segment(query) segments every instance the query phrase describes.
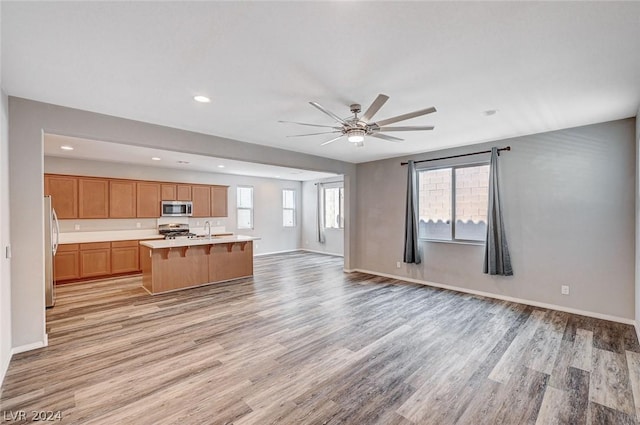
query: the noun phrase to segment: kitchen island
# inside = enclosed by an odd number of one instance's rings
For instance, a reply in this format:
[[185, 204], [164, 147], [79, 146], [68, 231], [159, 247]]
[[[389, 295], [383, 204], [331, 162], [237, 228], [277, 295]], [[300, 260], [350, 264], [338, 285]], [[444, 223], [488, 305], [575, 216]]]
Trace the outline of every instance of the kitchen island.
[[230, 236], [208, 238], [140, 241], [141, 257], [141, 265], [143, 276], [143, 287], [152, 294], [156, 294], [245, 277], [253, 276], [253, 241], [261, 238], [247, 236], [236, 235]]

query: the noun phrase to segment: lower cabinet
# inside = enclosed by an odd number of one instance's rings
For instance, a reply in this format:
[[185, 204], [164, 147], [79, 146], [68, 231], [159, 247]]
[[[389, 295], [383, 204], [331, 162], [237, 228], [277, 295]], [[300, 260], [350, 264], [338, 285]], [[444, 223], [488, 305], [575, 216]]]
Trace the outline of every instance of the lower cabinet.
[[139, 263], [139, 245], [137, 240], [131, 241], [117, 241], [111, 242], [111, 274], [117, 274], [122, 273], [135, 272], [140, 270]]
[[58, 250], [54, 258], [54, 276], [56, 283], [62, 283], [92, 278], [103, 277], [127, 273], [140, 273], [139, 244], [138, 240], [123, 241], [103, 242], [59, 245]]
[[64, 245], [59, 245], [57, 252], [54, 258], [54, 278], [56, 282], [60, 281], [76, 279], [80, 278], [79, 265], [79, 244], [66, 244]]
[[90, 243], [80, 244], [80, 278], [102, 276], [111, 274], [111, 242], [98, 242], [96, 243]]

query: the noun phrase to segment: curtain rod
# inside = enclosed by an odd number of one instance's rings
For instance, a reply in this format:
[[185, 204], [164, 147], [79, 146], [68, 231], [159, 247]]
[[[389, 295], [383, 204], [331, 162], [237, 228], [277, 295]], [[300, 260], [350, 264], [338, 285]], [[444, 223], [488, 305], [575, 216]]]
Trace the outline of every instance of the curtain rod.
[[[424, 160], [414, 161], [414, 163], [418, 163], [434, 161], [462, 157], [470, 156], [475, 155], [487, 153], [491, 153], [491, 149], [486, 151], [481, 151], [470, 153], [456, 155], [438, 158], [428, 159]], [[508, 147], [500, 148], [498, 150], [498, 156], [500, 151], [509, 151], [511, 150], [510, 146], [506, 146]], [[407, 165], [409, 163], [407, 162], [403, 162], [402, 161], [401, 166]]]

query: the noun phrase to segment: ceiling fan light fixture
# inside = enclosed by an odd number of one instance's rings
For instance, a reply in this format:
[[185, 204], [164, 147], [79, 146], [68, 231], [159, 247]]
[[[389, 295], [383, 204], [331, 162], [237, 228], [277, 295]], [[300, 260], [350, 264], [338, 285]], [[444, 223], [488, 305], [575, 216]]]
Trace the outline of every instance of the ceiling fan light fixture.
[[352, 129], [348, 131], [348, 141], [352, 143], [361, 143], [364, 141], [365, 131], [361, 129]]

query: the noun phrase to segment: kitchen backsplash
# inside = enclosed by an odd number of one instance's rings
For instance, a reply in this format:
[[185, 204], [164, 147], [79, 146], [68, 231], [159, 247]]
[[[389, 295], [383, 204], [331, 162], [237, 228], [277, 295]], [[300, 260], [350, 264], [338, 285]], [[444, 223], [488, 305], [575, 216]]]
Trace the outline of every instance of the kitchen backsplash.
[[157, 229], [159, 223], [174, 222], [188, 222], [190, 228], [202, 228], [206, 220], [210, 221], [212, 227], [223, 228], [226, 226], [226, 218], [204, 218], [200, 217], [196, 218], [166, 217], [157, 219], [155, 218], [146, 219], [142, 218], [132, 219], [78, 219], [60, 220], [60, 230], [62, 233], [75, 232], [109, 231], [118, 230], [134, 230]]

